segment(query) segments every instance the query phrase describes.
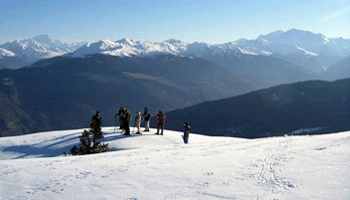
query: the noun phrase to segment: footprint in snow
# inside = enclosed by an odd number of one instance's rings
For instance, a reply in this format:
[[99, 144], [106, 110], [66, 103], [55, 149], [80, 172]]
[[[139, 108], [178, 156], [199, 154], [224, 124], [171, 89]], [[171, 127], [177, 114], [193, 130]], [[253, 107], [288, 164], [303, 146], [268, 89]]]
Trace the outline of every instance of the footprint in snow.
[[215, 174], [212, 172], [207, 172], [203, 175], [206, 176], [211, 176]]

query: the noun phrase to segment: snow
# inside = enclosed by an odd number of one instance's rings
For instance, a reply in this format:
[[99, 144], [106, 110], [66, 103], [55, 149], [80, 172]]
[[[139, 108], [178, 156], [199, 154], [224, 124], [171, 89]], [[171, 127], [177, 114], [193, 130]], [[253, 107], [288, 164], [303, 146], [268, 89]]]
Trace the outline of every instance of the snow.
[[163, 136], [154, 135], [155, 129], [140, 135], [122, 136], [119, 130], [113, 133], [114, 127], [102, 127], [105, 137], [101, 141], [109, 144], [110, 152], [81, 156], [63, 156], [63, 152], [68, 152], [71, 146], [78, 144], [78, 137], [84, 129], [46, 132], [21, 136], [0, 138], [0, 199], [350, 199], [350, 175], [348, 171], [350, 164], [350, 132], [346, 132], [314, 136], [298, 136], [278, 137], [250, 140], [246, 139], [204, 136], [190, 133], [189, 145], [182, 144], [181, 132], [165, 130]]
[[248, 51], [238, 47], [238, 48], [241, 52], [242, 54], [251, 55], [258, 55], [258, 54]]
[[126, 38], [115, 42], [107, 41], [100, 41], [96, 43], [88, 44], [80, 48], [71, 55], [74, 57], [83, 57], [90, 54], [102, 54], [123, 57], [128, 56], [126, 57], [136, 56], [151, 57], [155, 55], [164, 54], [168, 54], [180, 56], [195, 56], [200, 58], [204, 58], [209, 55], [221, 56], [225, 54], [241, 54], [258, 55], [257, 53], [244, 49], [240, 47], [235, 43], [227, 43], [223, 44], [211, 45], [204, 43], [199, 43], [187, 44], [179, 40], [172, 39], [162, 42], [134, 41]]
[[12, 57], [16, 55], [12, 52], [2, 48], [0, 48], [0, 58], [5, 57]]
[[305, 55], [310, 56], [316, 56], [314, 57], [318, 56], [318, 54], [313, 52], [308, 51], [296, 45], [295, 47], [299, 50]]
[[321, 128], [323, 127], [315, 127], [311, 128], [303, 128], [293, 131], [287, 134], [290, 135], [296, 135], [300, 134], [311, 133], [324, 129], [326, 127]]
[[[177, 43], [173, 44], [169, 42], [158, 43], [154, 42], [150, 42], [146, 41], [146, 42], [135, 41], [125, 38], [126, 39], [119, 40], [115, 42], [109, 41], [111, 40], [106, 40], [100, 41], [96, 43], [90, 43], [80, 48], [71, 55], [74, 57], [82, 57], [91, 54], [102, 54], [122, 57], [141, 56], [151, 56], [163, 53], [166, 53], [176, 55], [184, 48], [182, 43]], [[176, 47], [173, 45], [177, 45]]]

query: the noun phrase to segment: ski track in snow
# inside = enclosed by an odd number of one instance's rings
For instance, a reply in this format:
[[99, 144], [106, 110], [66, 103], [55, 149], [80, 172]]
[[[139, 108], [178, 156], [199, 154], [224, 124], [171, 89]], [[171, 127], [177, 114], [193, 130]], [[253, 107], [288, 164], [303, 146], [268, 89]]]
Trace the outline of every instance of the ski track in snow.
[[[291, 179], [287, 177], [282, 176], [286, 165], [288, 165], [288, 161], [294, 159], [288, 153], [291, 141], [290, 137], [279, 137], [281, 138], [276, 138], [266, 145], [266, 147], [263, 146], [263, 151], [259, 155], [259, 159], [252, 161], [252, 163], [242, 168], [242, 177], [237, 177], [237, 179], [244, 181], [248, 179], [253, 181], [254, 185], [260, 187], [265, 191], [263, 195], [257, 194], [255, 200], [262, 199], [269, 199], [269, 196], [276, 194], [280, 194], [287, 191], [297, 189], [299, 184]], [[259, 147], [261, 145], [257, 144], [255, 146]]]
[[290, 138], [282, 138], [284, 139], [278, 142], [275, 147], [271, 149], [271, 152], [267, 154], [259, 166], [260, 168], [258, 175], [258, 179], [259, 181], [257, 185], [262, 186], [266, 190], [271, 192], [271, 194], [280, 193], [290, 189], [297, 188], [297, 183], [293, 182], [289, 180], [285, 177], [281, 177], [278, 175], [281, 170], [276, 168], [276, 166], [283, 165], [281, 162], [286, 162], [285, 152], [288, 147], [289, 142]]

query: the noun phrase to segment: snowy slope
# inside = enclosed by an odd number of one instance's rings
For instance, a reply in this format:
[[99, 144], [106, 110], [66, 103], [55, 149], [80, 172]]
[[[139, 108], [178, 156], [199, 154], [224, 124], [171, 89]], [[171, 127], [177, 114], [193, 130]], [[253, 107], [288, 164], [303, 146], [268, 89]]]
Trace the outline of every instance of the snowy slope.
[[140, 136], [122, 136], [119, 131], [113, 134], [113, 127], [102, 128], [105, 134], [103, 141], [109, 143], [110, 151], [105, 153], [81, 156], [70, 156], [64, 157], [62, 153], [78, 142], [78, 137], [82, 130], [55, 131], [14, 137], [0, 138], [0, 189], [1, 199], [350, 199], [350, 175], [348, 171], [350, 164], [350, 132], [346, 132], [319, 136], [296, 136], [250, 140], [234, 138], [212, 137], [190, 134], [190, 144], [183, 144], [180, 132], [169, 131], [165, 130], [164, 136], [153, 135], [155, 130]]

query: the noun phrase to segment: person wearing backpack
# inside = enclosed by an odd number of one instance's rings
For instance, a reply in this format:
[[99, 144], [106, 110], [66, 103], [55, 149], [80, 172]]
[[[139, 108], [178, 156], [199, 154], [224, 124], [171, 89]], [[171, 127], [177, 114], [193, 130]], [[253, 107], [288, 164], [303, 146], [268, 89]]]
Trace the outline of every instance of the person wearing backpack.
[[191, 128], [188, 122], [185, 122], [184, 125], [184, 134], [183, 139], [185, 144], [187, 144], [188, 143], [189, 135]]
[[144, 117], [146, 125], [146, 126], [144, 131], [149, 131], [150, 123], [151, 115], [148, 109], [147, 108], [146, 106], [144, 109], [144, 114], [141, 116]]
[[160, 134], [163, 135], [164, 126], [166, 119], [166, 115], [161, 111], [159, 111], [158, 115], [156, 117], [158, 125], [157, 126], [157, 133], [155, 134], [159, 135], [159, 128], [160, 130], [161, 128], [161, 132]]
[[130, 135], [129, 121], [132, 119], [132, 115], [130, 113], [127, 109], [124, 109], [123, 113], [124, 115], [123, 127], [125, 130], [124, 136], [125, 135]]

